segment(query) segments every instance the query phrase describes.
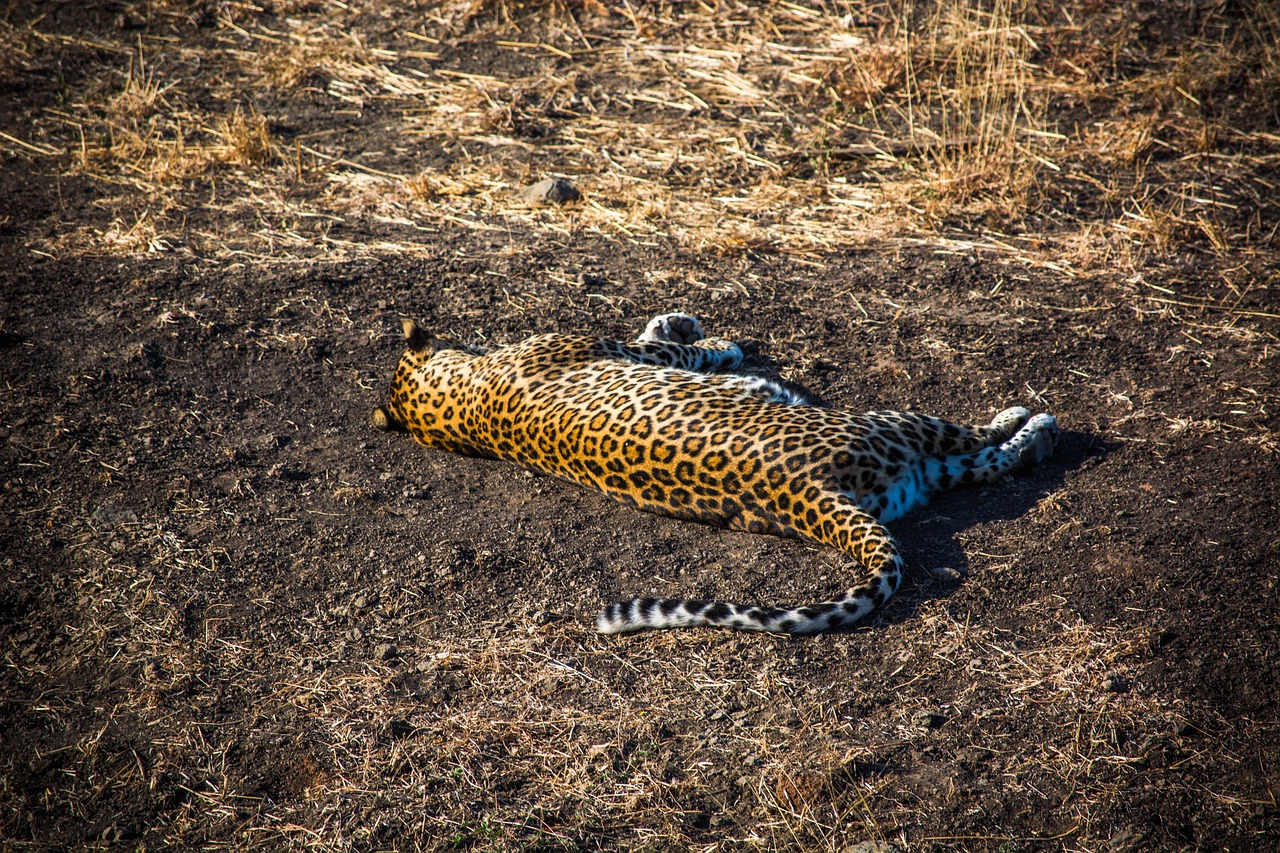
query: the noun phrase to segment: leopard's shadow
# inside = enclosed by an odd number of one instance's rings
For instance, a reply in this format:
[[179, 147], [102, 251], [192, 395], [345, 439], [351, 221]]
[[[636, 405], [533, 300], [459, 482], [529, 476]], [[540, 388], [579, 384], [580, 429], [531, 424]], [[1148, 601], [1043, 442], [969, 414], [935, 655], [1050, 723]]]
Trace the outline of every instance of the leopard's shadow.
[[969, 583], [983, 583], [982, 569], [1015, 559], [1016, 554], [982, 555], [960, 541], [959, 533], [978, 524], [1019, 519], [1034, 511], [1038, 503], [1062, 487], [1067, 471], [1080, 467], [1096, 457], [1104, 456], [1117, 446], [1092, 433], [1063, 430], [1053, 457], [1030, 471], [1019, 473], [998, 484], [952, 490], [935, 497], [929, 505], [889, 525], [907, 564], [907, 572], [900, 590], [884, 609], [858, 625], [836, 630], [831, 633], [857, 632], [878, 625], [895, 624], [917, 620], [929, 602], [946, 599]]

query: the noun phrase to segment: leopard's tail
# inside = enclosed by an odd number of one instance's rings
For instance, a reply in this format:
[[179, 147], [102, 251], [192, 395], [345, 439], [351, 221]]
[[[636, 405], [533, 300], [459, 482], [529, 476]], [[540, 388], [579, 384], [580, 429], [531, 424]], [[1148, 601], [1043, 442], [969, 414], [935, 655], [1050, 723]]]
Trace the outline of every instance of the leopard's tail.
[[705, 626], [730, 628], [740, 630], [792, 634], [812, 634], [851, 626], [880, 608], [896, 590], [897, 581], [882, 576], [875, 591], [853, 591], [830, 602], [787, 609], [737, 604], [731, 602], [646, 598], [611, 604], [596, 617], [596, 628], [600, 633], [611, 634], [645, 630]]
[[827, 491], [813, 500], [825, 519], [809, 537], [845, 552], [861, 565], [866, 573], [859, 584], [830, 601], [798, 607], [756, 607], [721, 601], [683, 601], [677, 598], [638, 598], [606, 607], [595, 620], [595, 629], [604, 635], [655, 628], [689, 628], [696, 625], [709, 625], [748, 631], [769, 631], [780, 634], [812, 634], [849, 627], [884, 606], [902, 582], [902, 559], [890, 532], [871, 515], [842, 494]]
[[852, 554], [869, 571], [866, 579], [837, 598], [818, 604], [787, 608], [744, 605], [719, 601], [643, 598], [608, 605], [596, 618], [598, 632], [609, 634], [655, 629], [702, 626], [724, 627], [742, 630], [794, 634], [812, 634], [851, 626], [882, 607], [897, 591], [903, 576], [903, 562], [888, 531], [864, 513], [843, 511], [835, 514], [834, 519], [842, 522], [833, 533], [821, 539]]

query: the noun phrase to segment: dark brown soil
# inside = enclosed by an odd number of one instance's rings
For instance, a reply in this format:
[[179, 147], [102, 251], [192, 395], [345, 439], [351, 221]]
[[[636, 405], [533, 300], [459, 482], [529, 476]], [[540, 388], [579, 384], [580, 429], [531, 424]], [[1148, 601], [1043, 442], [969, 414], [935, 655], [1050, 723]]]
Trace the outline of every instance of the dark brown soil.
[[[231, 260], [171, 253], [32, 252], [33, 245], [67, 223], [108, 225], [91, 202], [105, 188], [10, 153], [0, 164], [0, 371], [5, 389], [0, 417], [0, 836], [8, 847], [304, 846], [325, 849], [843, 849], [865, 839], [912, 849], [1266, 850], [1280, 845], [1280, 482], [1277, 477], [1277, 300], [1265, 286], [1226, 310], [1219, 273], [1227, 260], [1191, 251], [1169, 255], [1140, 282], [1107, 275], [1071, 277], [1007, 261], [889, 245], [802, 258], [744, 251], [718, 255], [575, 232], [441, 230], [417, 257], [375, 252], [351, 260]], [[995, 487], [952, 493], [898, 525], [911, 577], [885, 613], [859, 631], [803, 640], [708, 631], [598, 638], [588, 625], [603, 603], [652, 591], [778, 603], [807, 601], [845, 587], [850, 567], [834, 552], [634, 513], [586, 491], [503, 464], [430, 452], [366, 426], [399, 354], [401, 315], [451, 337], [497, 345], [553, 329], [632, 338], [654, 313], [689, 310], [713, 333], [755, 343], [755, 366], [777, 371], [844, 409], [907, 408], [973, 422], [1015, 403], [1055, 413], [1066, 431], [1050, 463]], [[399, 233], [372, 218], [355, 220], [343, 238], [371, 244]], [[57, 85], [23, 80], [24, 110]]]

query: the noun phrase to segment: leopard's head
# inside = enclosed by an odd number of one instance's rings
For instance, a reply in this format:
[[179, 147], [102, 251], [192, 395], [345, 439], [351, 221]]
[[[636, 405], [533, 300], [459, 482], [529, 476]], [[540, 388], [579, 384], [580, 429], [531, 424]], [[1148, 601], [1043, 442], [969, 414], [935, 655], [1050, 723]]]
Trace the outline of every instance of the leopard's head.
[[384, 431], [407, 432], [407, 427], [403, 413], [403, 407], [411, 397], [409, 385], [416, 383], [415, 372], [440, 351], [458, 349], [459, 345], [430, 335], [423, 331], [415, 320], [402, 317], [402, 327], [406, 345], [389, 388], [389, 403], [374, 409], [370, 416], [370, 423], [374, 428]]

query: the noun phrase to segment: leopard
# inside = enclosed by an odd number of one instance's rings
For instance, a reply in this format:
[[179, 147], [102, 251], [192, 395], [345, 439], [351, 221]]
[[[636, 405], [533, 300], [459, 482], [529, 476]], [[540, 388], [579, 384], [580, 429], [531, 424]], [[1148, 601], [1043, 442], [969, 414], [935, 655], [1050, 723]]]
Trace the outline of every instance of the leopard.
[[639, 510], [735, 530], [814, 541], [846, 552], [858, 567], [853, 587], [821, 603], [777, 606], [679, 598], [640, 597], [607, 605], [596, 618], [595, 629], [606, 634], [702, 625], [781, 634], [811, 634], [854, 627], [882, 608], [900, 588], [905, 569], [899, 546], [886, 525], [925, 505], [933, 495], [960, 486], [992, 483], [1050, 458], [1061, 435], [1055, 416], [1016, 406], [1001, 410], [987, 425], [969, 426], [902, 410], [853, 413], [825, 405], [795, 384], [745, 371], [742, 345], [705, 334], [700, 320], [682, 311], [655, 316], [633, 343], [565, 333], [543, 334], [491, 350], [431, 336], [413, 319], [402, 319], [405, 348], [391, 381], [386, 403], [372, 410], [370, 422], [378, 430], [406, 433], [423, 446], [462, 455], [498, 459], [588, 487]]

